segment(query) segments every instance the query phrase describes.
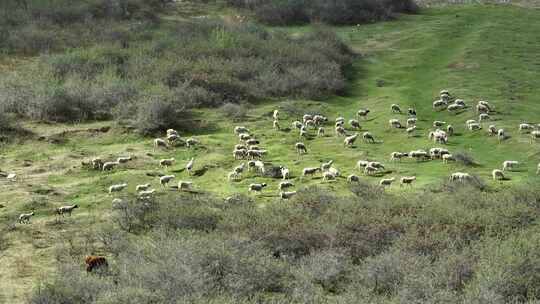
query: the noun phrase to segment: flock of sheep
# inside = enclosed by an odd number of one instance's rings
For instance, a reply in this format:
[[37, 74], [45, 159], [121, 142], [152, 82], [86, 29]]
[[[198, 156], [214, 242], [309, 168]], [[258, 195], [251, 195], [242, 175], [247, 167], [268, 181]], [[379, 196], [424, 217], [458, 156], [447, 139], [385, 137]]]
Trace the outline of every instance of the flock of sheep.
[[[241, 180], [246, 171], [265, 176], [268, 169], [263, 159], [269, 152], [260, 147], [260, 142], [246, 126], [236, 126], [233, 131], [238, 137], [240, 143], [235, 145], [232, 153], [233, 159], [244, 161], [232, 169], [227, 175], [228, 180], [232, 182]], [[294, 144], [294, 148], [299, 155], [309, 152], [303, 140], [309, 137], [309, 129], [316, 130], [317, 137], [325, 136], [325, 127], [329, 122], [328, 118], [322, 115], [304, 114], [302, 121], [292, 121], [292, 130], [298, 129], [300, 141]], [[419, 149], [408, 152], [391, 152], [390, 161], [397, 162], [405, 158], [411, 158], [417, 161], [440, 160], [445, 163], [457, 160], [447, 148], [435, 147], [427, 151]], [[345, 118], [337, 117], [333, 125], [336, 137], [343, 137], [343, 147], [353, 146], [360, 135], [357, 131], [362, 129], [360, 121], [367, 118], [371, 111], [367, 109], [360, 109], [357, 113], [357, 118], [348, 120], [348, 125], [355, 133], [347, 134]], [[439, 99], [433, 102], [433, 110], [438, 111], [446, 110], [451, 113], [459, 113], [468, 107], [462, 99], [454, 99], [447, 90], [441, 90]], [[302, 170], [302, 178], [320, 174], [324, 182], [335, 181], [341, 174], [331, 160], [316, 167], [307, 167]], [[195, 138], [183, 140], [176, 130], [168, 129], [165, 139], [158, 138], [153, 141], [154, 149], [171, 147], [181, 143], [189, 148], [200, 143]], [[428, 138], [437, 144], [445, 145], [454, 134], [455, 127], [443, 121], [433, 121], [434, 130], [428, 133]], [[492, 107], [488, 101], [479, 101], [476, 106], [478, 120], [466, 120], [465, 127], [472, 132], [482, 130], [482, 122], [491, 120]], [[390, 119], [388, 123], [391, 129], [404, 129], [407, 136], [412, 136], [416, 131], [416, 109], [408, 108], [407, 113], [408, 117], [404, 125], [399, 119]], [[284, 166], [279, 166], [279, 176], [282, 180], [278, 186], [280, 199], [289, 199], [295, 195], [297, 191], [286, 191], [295, 186], [290, 180], [291, 170]], [[93, 158], [87, 165], [96, 170], [108, 171], [132, 160], [132, 157], [120, 157], [115, 161], [104, 162], [101, 158]], [[382, 174], [385, 167], [380, 161], [358, 160], [355, 167], [366, 175]], [[491, 176], [495, 180], [506, 180], [505, 171], [513, 170], [521, 164], [517, 161], [508, 160], [503, 162], [501, 169], [494, 169]], [[521, 123], [519, 127], [519, 132], [530, 134], [531, 142], [540, 138], [540, 125]], [[156, 190], [148, 183], [134, 187], [140, 198], [147, 198], [155, 194]], [[504, 129], [497, 129], [495, 125], [489, 125], [486, 132], [490, 136], [496, 136], [500, 142], [508, 137]], [[472, 180], [472, 174], [461, 172], [451, 173], [450, 181], [465, 182]], [[128, 187], [127, 183], [110, 185], [107, 192], [112, 195], [122, 191]], [[58, 208], [55, 212], [60, 216], [70, 214], [78, 205], [69, 205]], [[267, 183], [251, 183], [248, 187], [248, 192], [260, 192], [267, 187]], [[274, 110], [272, 126], [277, 130], [282, 129], [279, 110]], [[159, 184], [165, 188], [177, 176], [173, 175], [164, 175], [159, 177]], [[194, 183], [190, 181], [178, 181], [178, 191], [189, 191]], [[371, 132], [362, 132], [361, 137], [365, 143], [376, 143], [376, 138]], [[399, 179], [400, 185], [412, 185], [416, 180], [416, 176], [404, 176]], [[159, 160], [159, 166], [167, 168], [175, 163], [174, 157]], [[19, 223], [29, 223], [34, 212], [19, 215]], [[383, 187], [392, 185], [396, 178], [381, 178], [379, 185]], [[185, 169], [190, 176], [196, 159], [191, 158], [185, 165]], [[392, 104], [391, 109], [392, 114], [403, 114], [400, 105]], [[352, 174], [347, 176], [347, 182], [354, 183], [360, 180], [359, 176]], [[114, 198], [112, 204], [122, 202], [120, 198]], [[540, 164], [538, 164], [536, 173], [540, 175]], [[14, 174], [7, 177], [15, 180]], [[227, 201], [233, 199], [228, 196]]]

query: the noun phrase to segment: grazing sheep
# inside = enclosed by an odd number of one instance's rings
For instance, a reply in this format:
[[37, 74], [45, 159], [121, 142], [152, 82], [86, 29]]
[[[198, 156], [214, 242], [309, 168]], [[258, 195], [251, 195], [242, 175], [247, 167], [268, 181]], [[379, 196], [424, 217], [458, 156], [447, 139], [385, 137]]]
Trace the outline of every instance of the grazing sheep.
[[11, 182], [15, 182], [17, 179], [17, 174], [13, 173], [11, 173], [7, 175], [6, 178], [7, 180]]
[[350, 121], [349, 119], [349, 124], [350, 124], [352, 128], [357, 130], [361, 129], [361, 127], [358, 121], [359, 120], [352, 119]]
[[345, 118], [340, 116], [336, 118], [335, 121], [336, 125], [341, 124], [339, 125], [343, 125], [345, 121]]
[[189, 138], [184, 142], [186, 142], [186, 146], [189, 148], [198, 144], [199, 142], [199, 141], [193, 138]]
[[247, 156], [247, 150], [243, 149], [239, 150], [234, 150], [233, 152], [233, 156], [235, 160], [241, 159], [245, 159]]
[[306, 126], [302, 126], [302, 128], [300, 130], [299, 136], [302, 137], [306, 138], [308, 137], [308, 133], [305, 127]]
[[439, 94], [442, 95], [450, 95], [450, 94], [449, 90], [445, 89], [441, 90]]
[[296, 191], [293, 191], [289, 192], [280, 192], [280, 198], [286, 200], [284, 199], [289, 199], [295, 195], [296, 195], [297, 192]]
[[350, 183], [357, 182], [361, 181], [360, 180], [359, 176], [352, 174], [347, 177], [347, 181]]
[[497, 129], [495, 125], [489, 125], [488, 129], [487, 130], [489, 136], [493, 136], [497, 135]]
[[274, 121], [278, 121], [279, 119], [279, 109], [278, 111], [277, 109], [273, 111], [273, 115], [272, 116]]
[[478, 114], [482, 113], [486, 113], [486, 114], [490, 112], [488, 107], [484, 106], [486, 105], [479, 104], [476, 106], [476, 110]]
[[465, 106], [464, 105], [453, 103], [455, 104], [452, 104], [448, 105], [447, 110], [447, 111], [452, 112], [457, 112], [463, 110]]
[[398, 129], [403, 128], [399, 120], [397, 119], [390, 119], [389, 122], [390, 127], [392, 128], [396, 128]]
[[389, 186], [395, 181], [395, 177], [391, 177], [393, 178], [385, 178], [380, 180], [379, 185], [384, 187], [385, 186]]
[[298, 121], [294, 121], [292, 124], [292, 127], [298, 129], [302, 128], [303, 126], [302, 122]]
[[189, 175], [191, 175], [193, 167], [194, 167], [194, 158], [191, 158], [186, 165], [185, 168], [188, 172]]
[[408, 153], [394, 152], [392, 152], [391, 155], [390, 160], [393, 161], [401, 161], [401, 159], [408, 156]]
[[325, 163], [321, 164], [321, 169], [322, 171], [326, 171], [330, 169], [333, 163], [333, 160], [331, 160]]
[[440, 108], [444, 108], [448, 106], [448, 102], [444, 100], [440, 99], [441, 100], [435, 100], [432, 105], [433, 105], [433, 109], [435, 110]]
[[161, 176], [160, 179], [160, 183], [162, 187], [165, 187], [169, 182], [175, 178], [175, 175], [164, 175], [166, 176]]
[[361, 109], [357, 111], [357, 116], [359, 117], [363, 117], [364, 119], [368, 117], [367, 116], [370, 112], [370, 110], [368, 109]]
[[161, 159], [159, 162], [160, 166], [165, 167], [167, 167], [172, 166], [175, 161], [174, 157], [169, 159]]
[[261, 144], [260, 143], [258, 140], [252, 138], [247, 140], [246, 139], [246, 144], [249, 146]]
[[423, 150], [416, 150], [414, 151], [409, 152], [409, 157], [414, 158], [418, 161], [424, 160], [428, 160], [429, 158], [429, 153]]
[[174, 129], [167, 129], [166, 131], [166, 135], [179, 135], [178, 131]]
[[462, 106], [462, 107], [466, 107], [466, 104], [464, 100], [462, 99], [456, 99], [454, 102], [454, 104]]
[[314, 120], [306, 120], [304, 124], [306, 128], [310, 127], [314, 129], [316, 128], [316, 124], [315, 124]]
[[335, 128], [336, 137], [337, 136], [345, 136], [347, 135], [345, 129], [341, 126], [339, 126]]
[[454, 127], [451, 125], [447, 125], [447, 132], [448, 136], [452, 136], [454, 133]]
[[180, 191], [184, 191], [191, 190], [193, 183], [190, 181], [179, 181], [178, 184], [178, 190]]
[[481, 125], [477, 123], [472, 123], [468, 125], [468, 129], [471, 131], [479, 130], [482, 129]]
[[415, 126], [417, 122], [417, 118], [408, 118], [406, 122], [406, 126], [409, 127]]
[[121, 184], [111, 185], [108, 189], [109, 194], [112, 194], [114, 192], [119, 192], [126, 188], [127, 187], [127, 183], [125, 183]]
[[34, 217], [34, 212], [30, 212], [32, 213], [26, 213], [20, 214], [19, 218], [18, 219], [18, 223], [23, 224], [23, 223], [28, 224], [30, 224], [30, 219], [33, 215]]
[[244, 163], [242, 163], [239, 165], [234, 168], [233, 167], [233, 171], [239, 174], [243, 173], [245, 169], [245, 165], [247, 164]]
[[369, 161], [363, 160], [359, 160], [356, 165], [357, 168], [360, 169], [365, 168], [369, 163]]
[[248, 149], [247, 154], [248, 159], [260, 159], [268, 152], [265, 150], [249, 150]]
[[331, 172], [328, 171], [324, 172], [323, 173], [323, 181], [335, 180], [336, 176]]
[[303, 122], [305, 125], [306, 121], [311, 120], [313, 120], [313, 115], [307, 114], [306, 113], [303, 117]]
[[234, 146], [234, 150], [247, 150], [247, 146], [243, 144], [237, 144]]
[[417, 128], [416, 126], [410, 126], [412, 127], [408, 127], [406, 130], [406, 132], [408, 137], [412, 136], [414, 132]]
[[113, 169], [117, 166], [119, 165], [119, 163], [115, 161], [116, 162], [105, 162], [102, 167], [102, 171], [109, 171]]
[[344, 146], [349, 146], [353, 145], [357, 138], [359, 134], [358, 133], [354, 133], [356, 134], [349, 136], [344, 139]]
[[377, 172], [378, 170], [377, 168], [367, 165], [364, 169], [364, 174], [367, 175], [371, 175]]
[[489, 102], [481, 100], [482, 101], [478, 101], [478, 104], [481, 105], [485, 106], [486, 107], [491, 111], [491, 107], [489, 103]]
[[371, 162], [368, 162], [367, 166], [372, 167], [378, 169], [385, 169], [384, 165], [381, 164], [383, 163], [373, 161], [369, 161]]
[[472, 176], [469, 174], [467, 173], [458, 172], [451, 174], [451, 175], [449, 180], [453, 182], [454, 181], [463, 182], [468, 181], [472, 179]]
[[512, 161], [508, 160], [503, 162], [503, 166], [502, 170], [505, 171], [513, 169], [518, 166], [519, 166], [520, 163], [517, 161]]
[[234, 133], [238, 135], [244, 133], [248, 133], [250, 132], [249, 129], [243, 126], [236, 126], [234, 129]]
[[273, 128], [277, 130], [281, 130], [280, 129], [279, 121], [278, 120], [274, 120], [273, 123]]
[[450, 154], [448, 150], [443, 148], [431, 148], [429, 152], [431, 159], [437, 159], [442, 157], [443, 155]]
[[368, 142], [375, 143], [375, 139], [372, 134], [368, 132], [364, 132], [362, 137], [365, 142]]
[[305, 145], [306, 144], [300, 143], [302, 142], [298, 142], [295, 144], [295, 148], [298, 154], [303, 154], [307, 153], [307, 149]]
[[154, 195], [156, 191], [155, 189], [149, 189], [151, 190], [140, 191], [138, 194], [139, 197], [142, 198], [148, 198]]
[[400, 106], [396, 104], [392, 104], [391, 107], [391, 112], [393, 113], [397, 113], [401, 114], [402, 112], [400, 107], [398, 107]]
[[486, 120], [490, 120], [490, 118], [489, 114], [483, 113], [479, 115], [479, 121], [481, 122]]
[[317, 172], [322, 170], [320, 169], [322, 168], [316, 167], [318, 168], [304, 168], [302, 172], [302, 176], [313, 175]]
[[267, 186], [267, 184], [265, 183], [258, 184], [256, 183], [252, 183], [254, 184], [250, 184], [248, 190], [250, 192], [254, 191], [255, 192], [260, 192], [264, 189], [263, 188]]
[[166, 139], [169, 145], [175, 144], [173, 143], [181, 138], [180, 137], [178, 134], [177, 134], [170, 134], [166, 136]]
[[130, 156], [128, 157], [121, 157], [117, 158], [117, 161], [116, 162], [120, 164], [126, 163], [132, 160], [132, 157]]
[[447, 163], [446, 164], [450, 161], [454, 161], [456, 160], [454, 156], [451, 154], [446, 154], [442, 155], [442, 157], [443, 163]]
[[154, 145], [154, 150], [160, 147], [168, 148], [168, 145], [166, 141], [160, 138], [156, 138], [157, 139], [154, 139], [153, 147]]
[[93, 256], [87, 256], [85, 257], [86, 271], [89, 273], [96, 269], [105, 269], [108, 267], [108, 263], [105, 257], [103, 256], [97, 256], [91, 255]]
[[435, 127], [436, 128], [441, 127], [447, 123], [443, 121], [434, 121], [433, 123], [433, 127]]
[[531, 138], [531, 142], [536, 141], [534, 140], [540, 139], [540, 132], [539, 130], [535, 130], [530, 133]]
[[472, 120], [468, 120], [465, 122], [465, 126], [467, 127], [471, 124], [478, 123], [476, 122], [478, 121], [474, 120], [470, 119]]
[[505, 178], [503, 171], [498, 169], [494, 169], [492, 172], [492, 176], [493, 180], [504, 180]]
[[151, 185], [149, 184], [141, 184], [136, 186], [136, 190], [137, 192], [144, 191], [148, 190], [149, 189]]
[[416, 176], [405, 176], [407, 177], [402, 177], [400, 180], [400, 186], [407, 185], [412, 186], [412, 183], [416, 180]]
[[328, 121], [328, 118], [324, 116], [320, 115], [315, 115], [313, 118], [313, 119], [316, 124], [317, 125], [321, 125]]
[[237, 136], [239, 136], [239, 140], [242, 141], [246, 141], [250, 139], [251, 137], [251, 135], [247, 133], [241, 133]]
[[266, 171], [266, 170], [265, 166], [263, 162], [257, 160], [257, 161], [254, 162], [254, 168], [256, 168], [257, 172], [258, 172], [262, 175], [264, 175]]
[[295, 185], [291, 182], [287, 181], [282, 181], [284, 182], [280, 182], [278, 188], [280, 189], [278, 190], [283, 190], [294, 186]]
[[333, 167], [332, 167], [328, 169], [328, 173], [329, 172], [335, 175], [336, 177], [341, 176], [341, 174], [339, 170]]
[[323, 127], [319, 127], [317, 132], [317, 136], [319, 137], [323, 137], [325, 133], [325, 131]]
[[289, 169], [285, 167], [281, 167], [280, 172], [281, 170], [281, 175], [283, 180], [289, 179], [290, 177], [290, 171]]
[[67, 215], [71, 216], [73, 210], [79, 207], [77, 206], [79, 205], [74, 204], [76, 205], [70, 205], [62, 206], [56, 209], [57, 216], [58, 215], [64, 217], [64, 214], [69, 214]]
[[524, 131], [527, 132], [534, 129], [534, 126], [530, 124], [526, 123], [521, 123], [519, 126], [519, 130], [520, 132]]
[[504, 129], [500, 129], [497, 131], [497, 135], [499, 142], [505, 139], [506, 137], [505, 131]]
[[417, 115], [417, 113], [415, 109], [413, 108], [409, 108], [408, 110], [408, 114], [409, 116], [413, 116], [416, 117]]
[[229, 181], [236, 181], [240, 179], [240, 174], [236, 173], [238, 172], [232, 171], [228, 173], [227, 177]]
[[101, 170], [103, 166], [103, 162], [101, 158], [93, 158], [91, 161], [92, 168], [95, 170]]

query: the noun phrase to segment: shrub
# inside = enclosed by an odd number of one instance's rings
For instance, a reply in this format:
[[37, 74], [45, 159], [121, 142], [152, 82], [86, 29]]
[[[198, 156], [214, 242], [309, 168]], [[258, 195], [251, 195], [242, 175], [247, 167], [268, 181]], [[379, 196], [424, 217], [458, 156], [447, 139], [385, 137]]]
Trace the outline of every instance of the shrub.
[[243, 120], [246, 116], [247, 112], [246, 105], [242, 105], [230, 103], [227, 103], [223, 105], [220, 109], [225, 116], [234, 121], [239, 121]]

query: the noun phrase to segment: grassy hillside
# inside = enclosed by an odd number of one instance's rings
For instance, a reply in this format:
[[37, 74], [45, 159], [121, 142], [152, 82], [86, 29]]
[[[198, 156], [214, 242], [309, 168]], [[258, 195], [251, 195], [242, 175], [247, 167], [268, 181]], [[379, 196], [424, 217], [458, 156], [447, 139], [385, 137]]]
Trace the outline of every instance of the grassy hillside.
[[[535, 174], [536, 166], [540, 160], [540, 143], [530, 144], [527, 136], [518, 134], [517, 125], [524, 121], [539, 123], [538, 97], [540, 93], [540, 11], [520, 8], [496, 6], [465, 6], [440, 9], [429, 9], [417, 16], [404, 16], [401, 20], [357, 27], [340, 27], [334, 28], [348, 45], [363, 56], [354, 63], [346, 96], [322, 101], [301, 100], [261, 102], [248, 108], [246, 120], [232, 123], [217, 109], [198, 110], [194, 117], [203, 128], [192, 134], [180, 134], [195, 137], [202, 143], [194, 149], [181, 148], [152, 152], [152, 138], [144, 138], [113, 122], [106, 122], [72, 125], [21, 122], [21, 126], [35, 133], [30, 139], [23, 139], [1, 147], [0, 170], [18, 173], [19, 179], [16, 183], [0, 182], [0, 222], [4, 227], [0, 242], [0, 302], [13, 303], [22, 302], [26, 294], [36, 281], [53, 271], [55, 254], [59, 244], [70, 235], [91, 234], [94, 225], [107, 219], [112, 197], [105, 192], [109, 185], [122, 182], [130, 183], [129, 193], [133, 193], [135, 184], [150, 182], [158, 189], [157, 178], [146, 175], [153, 172], [164, 173], [157, 163], [160, 158], [176, 157], [177, 164], [168, 170], [180, 180], [192, 180], [196, 190], [210, 192], [222, 197], [238, 193], [247, 193], [247, 184], [264, 181], [270, 185], [257, 200], [262, 207], [277, 197], [277, 180], [253, 176], [234, 183], [227, 182], [226, 174], [240, 162], [232, 160], [231, 151], [237, 140], [231, 129], [236, 125], [247, 125], [270, 153], [265, 161], [290, 167], [297, 188], [321, 183], [320, 179], [299, 179], [302, 168], [316, 166], [331, 159], [344, 176], [358, 172], [353, 168], [359, 159], [382, 160], [387, 166], [386, 177], [415, 175], [419, 178], [413, 190], [402, 190], [394, 185], [389, 192], [417, 191], [448, 177], [451, 172], [462, 171], [478, 175], [494, 190], [506, 189], [520, 183], [538, 183], [540, 179]], [[361, 123], [364, 131], [372, 132], [380, 143], [368, 144], [358, 141], [354, 148], [343, 148], [342, 139], [334, 138], [331, 124], [326, 127], [327, 137], [307, 140], [308, 154], [298, 158], [292, 145], [298, 141], [298, 132], [272, 131], [271, 111], [280, 108], [282, 125], [290, 126], [290, 122], [301, 118], [302, 113], [321, 113], [333, 119], [339, 115], [351, 119], [358, 108], [369, 107], [372, 112], [368, 120]], [[450, 138], [447, 148], [452, 152], [467, 152], [480, 164], [476, 167], [465, 167], [459, 164], [444, 165], [438, 161], [418, 163], [411, 160], [393, 164], [388, 161], [390, 152], [430, 148], [436, 146], [426, 138], [433, 120], [443, 120], [455, 126], [458, 134]], [[404, 123], [407, 116], [390, 114], [391, 103], [398, 103], [403, 108], [416, 107], [419, 119], [417, 137], [409, 138], [401, 131], [388, 129], [389, 118], [398, 118]], [[459, 115], [432, 111], [431, 104], [441, 89], [447, 89], [470, 105], [469, 110]], [[97, 156], [111, 160], [127, 154], [135, 156], [136, 160], [110, 173], [100, 173], [81, 168], [81, 161]], [[480, 99], [489, 100], [495, 107], [494, 121], [485, 123], [484, 130], [472, 133], [465, 129], [464, 121], [477, 118], [471, 105]], [[490, 181], [490, 172], [508, 158], [524, 163], [520, 171], [509, 174], [509, 180], [502, 183]], [[72, 217], [61, 222], [55, 221], [53, 208], [68, 203], [76, 203], [81, 207]], [[511, 137], [499, 144], [495, 138], [487, 136], [485, 130], [491, 122], [508, 131]], [[344, 178], [336, 182], [322, 185], [342, 196], [351, 195]], [[37, 212], [30, 226], [14, 225], [17, 215], [30, 210]], [[185, 161], [195, 156], [195, 170], [201, 170], [201, 176], [191, 177], [182, 171]], [[312, 30], [309, 26], [282, 29], [293, 35], [301, 35]], [[106, 133], [87, 131], [109, 125], [112, 129]], [[361, 177], [365, 181], [376, 184], [380, 177]]]

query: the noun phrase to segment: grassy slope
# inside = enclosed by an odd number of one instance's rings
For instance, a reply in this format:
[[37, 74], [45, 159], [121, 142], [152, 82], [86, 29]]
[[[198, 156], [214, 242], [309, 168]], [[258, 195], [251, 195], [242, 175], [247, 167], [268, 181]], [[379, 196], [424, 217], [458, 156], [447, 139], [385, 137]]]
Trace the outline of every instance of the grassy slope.
[[[251, 109], [247, 121], [241, 123], [251, 128], [269, 152], [268, 162], [289, 166], [296, 177], [303, 167], [316, 166], [323, 160], [333, 159], [337, 167], [346, 175], [354, 172], [353, 167], [357, 160], [364, 158], [382, 161], [388, 164], [388, 176], [418, 175], [417, 188], [437, 181], [456, 171], [468, 171], [488, 179], [490, 171], [508, 158], [525, 162], [524, 170], [510, 175], [511, 180], [502, 185], [490, 182], [492, 187], [505, 187], [526, 180], [540, 181], [533, 173], [540, 158], [538, 144], [530, 145], [527, 138], [517, 133], [517, 124], [522, 121], [540, 122], [537, 101], [540, 91], [540, 35], [540, 11], [510, 7], [468, 6], [429, 10], [418, 16], [406, 16], [398, 21], [355, 27], [344, 27], [336, 29], [351, 46], [366, 56], [355, 64], [357, 76], [350, 86], [348, 96], [334, 98], [324, 102], [296, 101], [298, 106], [314, 112], [320, 111], [332, 118], [342, 115], [349, 120], [360, 107], [369, 107], [374, 113], [363, 126], [385, 143], [370, 145], [359, 142], [354, 149], [342, 149], [342, 140], [332, 136], [307, 141], [309, 154], [298, 159], [292, 145], [297, 141], [297, 133], [272, 131], [269, 113], [280, 104], [265, 102]], [[95, 222], [103, 221], [112, 198], [104, 192], [110, 184], [127, 181], [131, 186], [129, 192], [133, 193], [135, 184], [151, 181], [157, 187], [156, 179], [145, 176], [148, 171], [159, 171], [155, 159], [174, 156], [178, 163], [169, 171], [178, 171], [191, 156], [196, 156], [196, 169], [209, 164], [209, 170], [201, 177], [192, 178], [197, 188], [210, 190], [223, 196], [246, 191], [247, 185], [255, 181], [269, 182], [269, 188], [261, 200], [271, 199], [277, 192], [277, 182], [268, 179], [250, 178], [237, 183], [227, 183], [225, 176], [239, 162], [233, 162], [230, 152], [236, 141], [231, 124], [215, 110], [203, 110], [200, 114], [212, 127], [195, 134], [204, 145], [194, 150], [161, 151], [150, 157], [151, 141], [129, 133], [116, 125], [110, 133], [94, 136], [81, 132], [69, 136], [67, 143], [58, 145], [34, 141], [2, 147], [0, 165], [1, 170], [18, 172], [20, 179], [16, 184], [1, 183], [0, 204], [6, 206], [0, 210], [0, 223], [7, 225], [14, 222], [20, 212], [35, 209], [37, 214], [30, 226], [17, 226], [5, 236], [9, 247], [0, 254], [0, 302], [19, 303], [36, 278], [44, 277], [54, 267], [53, 258], [59, 239], [75, 231], [79, 233], [90, 233]], [[463, 168], [455, 164], [446, 166], [438, 162], [389, 164], [389, 152], [433, 147], [425, 135], [435, 119], [451, 122], [462, 135], [452, 137], [448, 148], [452, 151], [468, 151], [482, 165], [477, 168]], [[486, 99], [496, 106], [495, 124], [510, 131], [512, 138], [501, 144], [483, 132], [470, 133], [464, 129], [464, 121], [476, 117], [472, 110], [457, 116], [431, 111], [431, 103], [441, 88], [447, 88], [471, 104], [480, 99]], [[394, 102], [405, 108], [415, 106], [419, 113], [419, 138], [407, 138], [402, 131], [388, 130], [387, 120], [396, 117], [404, 122], [405, 116], [391, 115], [389, 107]], [[81, 160], [97, 156], [112, 159], [125, 154], [135, 155], [137, 160], [112, 173], [104, 174], [79, 169]], [[25, 125], [40, 135], [54, 134], [67, 129], [89, 128], [113, 123], [71, 126], [29, 124]], [[82, 208], [71, 218], [56, 224], [52, 208], [69, 202], [78, 203]], [[344, 180], [326, 186], [345, 194], [346, 185]], [[41, 195], [34, 192], [37, 188], [53, 188], [58, 194]], [[320, 179], [302, 181], [295, 177], [297, 185], [320, 184]], [[308, 27], [285, 29], [295, 33], [309, 31]], [[288, 117], [284, 113], [282, 125], [301, 117]], [[188, 179], [186, 172], [176, 172], [180, 179]], [[23, 160], [32, 160], [32, 166], [24, 167]], [[384, 80], [385, 86], [377, 87], [376, 80]], [[379, 178], [365, 178], [375, 184]], [[332, 126], [327, 126], [327, 133], [332, 134]]]

